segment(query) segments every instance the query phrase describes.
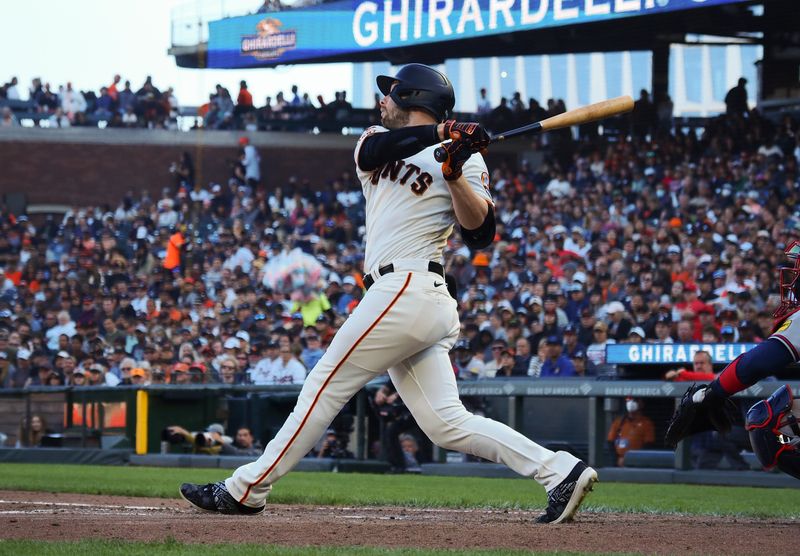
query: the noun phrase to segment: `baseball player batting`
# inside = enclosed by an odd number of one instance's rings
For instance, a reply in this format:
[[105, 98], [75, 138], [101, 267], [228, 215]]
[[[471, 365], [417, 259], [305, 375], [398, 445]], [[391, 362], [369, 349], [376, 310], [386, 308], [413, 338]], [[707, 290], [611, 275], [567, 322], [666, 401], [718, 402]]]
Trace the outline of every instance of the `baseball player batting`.
[[[382, 126], [367, 128], [356, 144], [354, 158], [366, 201], [365, 296], [339, 330], [326, 353], [308, 375], [292, 413], [258, 460], [239, 468], [226, 481], [204, 485], [182, 484], [181, 496], [203, 510], [232, 514], [256, 514], [262, 512], [272, 485], [293, 468], [316, 443], [345, 403], [369, 381], [386, 372], [422, 430], [439, 446], [502, 463], [546, 488], [549, 504], [538, 522], [557, 523], [570, 520], [597, 479], [596, 471], [567, 452], [547, 450], [504, 424], [469, 413], [462, 405], [448, 354], [460, 332], [456, 301], [448, 291], [442, 266], [445, 243], [457, 223], [468, 246], [479, 249], [489, 246], [495, 234], [495, 218], [486, 165], [481, 155], [490, 138], [480, 124], [446, 120], [456, 101], [450, 79], [432, 67], [410, 63], [393, 76], [378, 76], [376, 85], [384, 96], [380, 103]], [[441, 164], [434, 159], [434, 148], [445, 141], [446, 159]]]
[[[685, 394], [668, 427], [666, 441], [674, 447], [682, 439], [698, 432], [714, 429], [722, 433], [728, 433], [738, 412], [730, 397], [791, 364], [800, 361], [800, 267], [800, 242], [794, 241], [784, 250], [792, 265], [779, 270], [781, 304], [773, 315], [775, 319], [772, 334], [764, 341], [732, 361], [710, 385], [692, 385]], [[800, 453], [797, 448], [800, 443], [800, 400], [795, 401], [788, 385], [779, 387], [769, 398], [753, 405], [747, 413], [745, 425], [755, 454], [765, 469], [776, 468], [800, 480]]]

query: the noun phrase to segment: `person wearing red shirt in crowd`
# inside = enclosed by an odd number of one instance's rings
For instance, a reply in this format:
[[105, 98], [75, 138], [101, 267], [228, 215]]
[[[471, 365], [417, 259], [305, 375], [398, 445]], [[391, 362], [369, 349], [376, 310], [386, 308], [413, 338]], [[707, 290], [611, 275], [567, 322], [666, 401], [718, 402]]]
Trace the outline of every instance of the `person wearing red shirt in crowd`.
[[717, 377], [713, 370], [713, 365], [711, 355], [706, 351], [701, 350], [696, 352], [693, 358], [693, 369], [689, 370], [684, 368], [671, 370], [666, 373], [664, 379], [670, 381], [686, 381], [707, 382], [712, 381]]
[[237, 98], [237, 102], [233, 113], [238, 117], [250, 111], [254, 110], [252, 95], [248, 90], [246, 81], [242, 80], [240, 83], [240, 89]]
[[115, 74], [113, 80], [112, 84], [107, 87], [108, 94], [112, 99], [115, 104], [117, 104], [119, 99], [119, 91], [117, 85], [121, 82], [121, 77], [119, 74]]
[[698, 298], [698, 292], [696, 284], [690, 282], [684, 283], [684, 288], [682, 296], [684, 300], [675, 303], [674, 311], [678, 313], [681, 320], [691, 320], [693, 325], [693, 332], [694, 340], [699, 340], [702, 335], [702, 331], [704, 324], [700, 319], [701, 312], [709, 312], [713, 313], [713, 308]]

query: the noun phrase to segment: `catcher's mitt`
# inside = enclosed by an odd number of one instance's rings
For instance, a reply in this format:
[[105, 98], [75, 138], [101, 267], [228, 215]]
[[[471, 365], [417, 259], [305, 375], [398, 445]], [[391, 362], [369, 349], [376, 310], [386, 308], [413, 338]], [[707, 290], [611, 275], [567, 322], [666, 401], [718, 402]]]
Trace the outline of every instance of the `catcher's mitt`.
[[694, 401], [693, 397], [696, 392], [709, 388], [706, 386], [693, 384], [684, 394], [679, 405], [671, 419], [666, 432], [665, 440], [667, 444], [674, 448], [677, 446], [678, 442], [691, 435], [710, 430], [715, 430], [723, 434], [729, 433], [732, 425], [740, 416], [738, 409], [734, 402], [728, 398], [723, 398], [707, 396], [699, 403]]

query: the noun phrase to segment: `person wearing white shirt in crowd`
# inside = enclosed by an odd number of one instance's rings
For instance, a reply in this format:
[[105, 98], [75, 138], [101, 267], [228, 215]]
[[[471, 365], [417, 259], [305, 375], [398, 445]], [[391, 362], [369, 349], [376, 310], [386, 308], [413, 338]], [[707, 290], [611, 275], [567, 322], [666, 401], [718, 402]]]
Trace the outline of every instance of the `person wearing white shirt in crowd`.
[[18, 88], [18, 81], [17, 77], [12, 77], [10, 82], [7, 85], [6, 91], [6, 95], [7, 99], [12, 100], [20, 100], [20, 96]]
[[570, 232], [570, 237], [565, 238], [564, 246], [564, 250], [574, 252], [582, 257], [586, 258], [591, 248], [591, 244], [587, 242], [582, 228], [578, 226], [573, 226]]
[[250, 382], [257, 385], [264, 384], [268, 384], [272, 376], [272, 369], [278, 353], [278, 344], [273, 341], [269, 341], [266, 346], [264, 355], [249, 372], [249, 378]]
[[250, 273], [251, 265], [255, 258], [253, 253], [247, 246], [240, 246], [234, 254], [225, 261], [222, 267], [233, 271], [239, 266], [244, 273]]
[[615, 366], [606, 364], [606, 345], [618, 343], [613, 339], [608, 338], [608, 327], [605, 322], [599, 321], [593, 327], [594, 342], [590, 344], [586, 351], [586, 356], [591, 363], [600, 370], [613, 371]]
[[86, 100], [81, 92], [73, 89], [71, 82], [68, 82], [66, 87], [67, 88], [60, 92], [59, 96], [61, 99], [61, 107], [66, 114], [70, 121], [74, 121], [75, 114], [81, 112], [85, 112], [87, 108]]
[[550, 181], [546, 187], [546, 192], [555, 197], [559, 198], [568, 196], [573, 191], [569, 183], [564, 177], [562, 173], [560, 173]]
[[178, 214], [174, 209], [174, 204], [172, 199], [161, 199], [158, 203], [158, 210], [159, 212], [157, 221], [157, 225], [160, 229], [164, 227], [169, 228], [176, 225], [178, 221]]
[[296, 359], [289, 345], [284, 345], [279, 348], [279, 356], [271, 365], [266, 376], [259, 376], [261, 381], [257, 384], [301, 384], [305, 381], [306, 375], [306, 370], [302, 363]]
[[247, 137], [241, 137], [239, 141], [241, 146], [243, 147], [244, 157], [242, 160], [242, 164], [245, 169], [245, 178], [248, 184], [252, 186], [260, 182], [261, 177], [260, 164], [261, 159], [256, 147], [252, 145]]
[[77, 333], [75, 324], [71, 319], [69, 313], [65, 311], [60, 311], [57, 316], [57, 324], [48, 330], [45, 334], [47, 341], [48, 350], [55, 351], [58, 347], [59, 336], [63, 334], [71, 338], [73, 336]]

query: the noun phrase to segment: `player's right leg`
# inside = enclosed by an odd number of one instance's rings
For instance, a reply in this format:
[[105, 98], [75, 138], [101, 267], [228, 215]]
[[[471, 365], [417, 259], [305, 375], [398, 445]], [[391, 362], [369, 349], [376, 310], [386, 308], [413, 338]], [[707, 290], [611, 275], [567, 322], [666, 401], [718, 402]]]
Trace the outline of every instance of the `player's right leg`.
[[446, 346], [435, 345], [409, 358], [389, 370], [390, 376], [401, 397], [414, 416], [417, 423], [433, 442], [443, 448], [468, 453], [494, 462], [503, 463], [522, 476], [533, 478], [547, 490], [549, 497], [548, 510], [541, 520], [545, 522], [559, 522], [571, 519], [582, 499], [598, 478], [595, 471], [567, 452], [554, 452], [543, 447], [502, 423], [469, 413], [461, 403]]

